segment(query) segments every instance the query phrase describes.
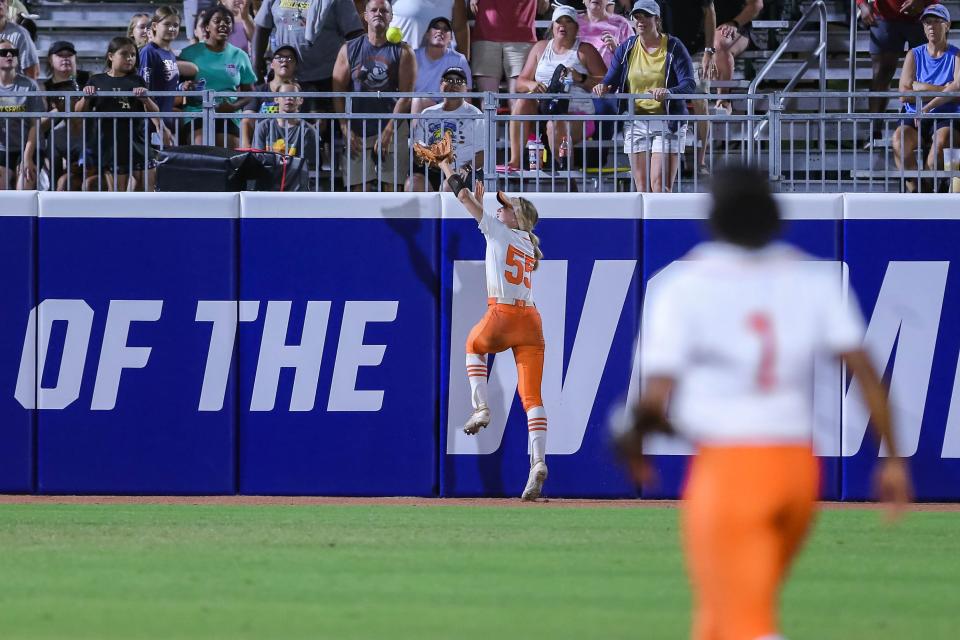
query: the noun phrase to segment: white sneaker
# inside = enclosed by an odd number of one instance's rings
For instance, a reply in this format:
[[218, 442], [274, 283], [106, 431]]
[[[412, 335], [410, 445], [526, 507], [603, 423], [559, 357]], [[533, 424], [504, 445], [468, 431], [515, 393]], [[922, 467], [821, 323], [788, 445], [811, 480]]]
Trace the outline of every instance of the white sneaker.
[[475, 435], [489, 424], [490, 420], [490, 413], [488, 407], [482, 406], [475, 410], [462, 429], [466, 435]]
[[533, 501], [540, 497], [543, 484], [547, 478], [548, 474], [547, 466], [543, 460], [539, 460], [532, 465], [529, 474], [527, 483], [520, 498], [525, 501]]

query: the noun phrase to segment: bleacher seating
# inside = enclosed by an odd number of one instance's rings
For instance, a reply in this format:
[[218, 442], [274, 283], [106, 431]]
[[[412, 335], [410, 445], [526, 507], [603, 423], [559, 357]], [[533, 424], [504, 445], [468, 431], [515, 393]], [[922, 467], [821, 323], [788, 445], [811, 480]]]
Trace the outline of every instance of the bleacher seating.
[[[785, 126], [781, 133], [785, 145], [791, 145], [781, 164], [786, 173], [797, 167], [818, 181], [826, 177], [834, 183], [840, 182], [856, 189], [887, 189], [900, 178], [892, 169], [894, 165], [888, 140], [873, 141], [868, 125], [845, 122], [822, 129], [799, 122], [791, 127]], [[131, 15], [140, 11], [151, 12], [156, 5], [165, 3], [107, 2], [68, 2], [40, 0], [30, 4], [38, 15], [38, 48], [42, 56], [53, 41], [65, 39], [76, 44], [81, 67], [91, 71], [101, 70], [105, 46], [110, 37], [124, 33]], [[850, 0], [828, 0], [828, 42], [827, 87], [833, 90], [846, 91], [848, 87]], [[732, 93], [743, 93], [792, 26], [789, 21], [764, 19], [754, 22], [755, 39], [763, 47], [750, 49], [738, 58], [734, 79], [725, 85]], [[815, 20], [790, 43], [783, 59], [770, 69], [760, 90], [764, 93], [781, 89], [795, 74], [819, 40]], [[865, 90], [872, 74], [868, 50], [869, 35], [864, 29], [857, 29], [855, 75], [858, 89]], [[784, 106], [789, 113], [799, 114], [819, 112], [821, 101], [814, 99], [797, 99]], [[717, 123], [713, 128], [713, 139], [727, 138], [742, 139], [743, 133], [738, 126]], [[818, 71], [814, 64], [804, 75], [794, 91], [817, 90]], [[824, 101], [827, 112], [847, 113], [848, 99], [840, 96]], [[694, 187], [690, 170], [681, 174], [680, 190], [689, 190]], [[960, 18], [960, 0], [946, 0], [945, 4], [956, 18]], [[187, 46], [187, 24], [175, 49]], [[854, 100], [855, 111], [866, 110], [866, 99]], [[806, 189], [804, 185], [786, 180], [786, 188]], [[628, 166], [626, 156], [621, 154], [617, 161], [619, 168]], [[608, 176], [612, 170], [613, 159], [608, 157], [604, 163]], [[951, 38], [960, 44], [960, 29]], [[809, 0], [801, 3], [801, 11], [811, 5]]]

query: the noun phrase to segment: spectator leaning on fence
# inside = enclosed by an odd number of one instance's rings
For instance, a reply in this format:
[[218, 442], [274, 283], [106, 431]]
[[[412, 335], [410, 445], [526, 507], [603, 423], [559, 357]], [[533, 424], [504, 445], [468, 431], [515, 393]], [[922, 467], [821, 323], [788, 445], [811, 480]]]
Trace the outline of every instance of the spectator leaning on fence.
[[[575, 10], [568, 6], [558, 6], [552, 14], [552, 38], [537, 42], [531, 50], [517, 81], [517, 91], [533, 94], [563, 92], [563, 74], [570, 74], [573, 82], [569, 93], [581, 99], [569, 101], [569, 114], [594, 114], [594, 107], [589, 92], [602, 78], [606, 69], [598, 51], [591, 45], [580, 40]], [[591, 133], [581, 121], [569, 127], [567, 121], [551, 120], [545, 124], [551, 150], [555, 153], [566, 136], [570, 147]], [[510, 121], [510, 156], [507, 171], [520, 169], [522, 139], [526, 140], [531, 135], [536, 135], [535, 122], [523, 121]], [[550, 101], [516, 100], [512, 111], [513, 115], [532, 115], [536, 114], [559, 115], [565, 113], [562, 108], [551, 113]]]
[[[946, 40], [952, 20], [948, 11], [943, 5], [936, 4], [925, 8], [921, 20], [927, 42], [908, 51], [904, 62], [899, 85], [900, 91], [906, 94], [917, 91], [960, 92], [960, 49]], [[905, 119], [894, 135], [893, 144], [895, 161], [898, 169], [917, 170], [916, 152], [919, 143], [932, 139], [932, 145], [926, 159], [927, 170], [941, 169], [943, 149], [960, 147], [960, 119], [947, 119], [937, 120], [913, 118]], [[921, 113], [959, 114], [960, 104], [955, 97], [940, 96], [926, 100], [921, 109]], [[905, 95], [900, 98], [906, 113], [916, 115], [916, 97]], [[905, 183], [908, 191], [916, 191], [917, 183], [909, 178]]]
[[[334, 92], [413, 92], [417, 73], [416, 62], [412, 49], [404, 42], [394, 44], [387, 41], [386, 32], [393, 17], [389, 0], [367, 0], [365, 14], [367, 33], [344, 44], [337, 56], [333, 78]], [[381, 117], [377, 119], [343, 119], [339, 126], [347, 142], [342, 168], [344, 184], [351, 186], [380, 180], [384, 189], [404, 182], [409, 166], [409, 152], [406, 144], [409, 137], [409, 125], [407, 121]], [[375, 97], [353, 97], [350, 113], [375, 114], [410, 113], [411, 98]], [[339, 97], [335, 99], [338, 112], [346, 112], [345, 98]], [[397, 152], [397, 140], [402, 141], [401, 152]]]
[[[180, 85], [180, 66], [188, 65], [191, 77], [196, 74], [197, 69], [194, 64], [183, 61], [178, 61], [171, 47], [180, 33], [180, 17], [176, 9], [169, 6], [159, 6], [150, 20], [150, 40], [139, 52], [138, 72], [143, 79], [148, 91], [176, 91]], [[164, 118], [157, 122], [164, 146], [173, 146], [175, 142], [173, 132], [177, 127], [174, 118]], [[174, 109], [176, 96], [159, 96], [153, 98], [162, 113], [171, 113]]]
[[[451, 22], [447, 17], [439, 16], [430, 21], [421, 46], [415, 52], [417, 67], [417, 76], [415, 86], [415, 92], [437, 92], [441, 90], [441, 77], [447, 68], [458, 67], [464, 70], [467, 80], [467, 87], [472, 87], [472, 77], [468, 62], [464, 55], [450, 48], [453, 27]], [[413, 98], [412, 113], [419, 113], [429, 106], [437, 104], [437, 100], [433, 98]]]
[[[256, 78], [248, 55], [227, 41], [233, 29], [233, 13], [223, 6], [217, 6], [205, 14], [202, 24], [205, 40], [184, 49], [181, 54], [182, 59], [195, 64], [198, 68], [197, 79], [203, 82], [206, 90], [229, 92], [251, 91]], [[233, 119], [219, 119], [214, 121], [218, 146], [236, 147], [239, 141], [239, 124]], [[242, 109], [248, 99], [226, 98], [217, 98], [216, 112], [221, 113], [233, 113]], [[185, 110], [199, 112], [203, 107], [194, 101], [188, 101]], [[202, 131], [194, 129], [194, 144], [202, 144]], [[188, 90], [197, 86], [186, 82], [184, 88]], [[202, 126], [202, 118], [194, 121], [197, 127]], [[227, 140], [223, 140], [224, 126], [227, 133]]]
[[[142, 190], [154, 190], [156, 185], [155, 174], [156, 159], [154, 150], [149, 149], [147, 133], [148, 120], [141, 118], [104, 118], [88, 121], [88, 139], [92, 140], [93, 166], [105, 170], [109, 178], [107, 185], [110, 190], [127, 191], [131, 175]], [[144, 81], [136, 72], [137, 49], [133, 39], [125, 37], [115, 37], [109, 43], [106, 54], [107, 72], [91, 76], [83, 90], [85, 95], [76, 105], [77, 112], [88, 111], [110, 113], [158, 112], [159, 108], [148, 95]], [[113, 96], [113, 92], [133, 92], [133, 96]], [[86, 188], [96, 188], [93, 180]]]
[[[889, 91], [891, 81], [896, 71], [897, 65], [905, 47], [912, 48], [919, 46], [925, 42], [923, 30], [919, 18], [921, 13], [927, 5], [938, 2], [936, 0], [857, 0], [860, 22], [870, 30], [870, 43], [869, 47], [872, 63], [871, 91]], [[869, 113], [881, 113], [885, 111], [889, 102], [889, 97], [870, 97], [868, 101]], [[878, 129], [873, 137], [879, 137], [884, 134]]]
[[[280, 86], [294, 84], [300, 86], [295, 79], [300, 60], [297, 50], [293, 45], [282, 45], [276, 49], [271, 59], [270, 64], [269, 80], [255, 87], [254, 92], [279, 92]], [[253, 97], [244, 109], [244, 113], [279, 113], [279, 103], [276, 97]], [[250, 146], [255, 127], [262, 120], [254, 119], [243, 119], [242, 124], [242, 147]], [[301, 110], [302, 100], [297, 106], [297, 111]]]
[[[624, 124], [624, 150], [629, 156], [632, 174], [639, 191], [670, 192], [676, 176], [687, 128], [685, 123], [676, 120], [668, 121], [655, 119], [659, 115], [688, 115], [686, 100], [669, 99], [670, 94], [691, 94], [696, 87], [692, 61], [686, 49], [678, 39], [661, 32], [659, 17], [659, 7], [654, 0], [636, 0], [632, 16], [636, 24], [638, 34], [619, 46], [614, 55], [613, 63], [602, 82], [593, 91], [600, 97], [610, 91], [619, 93], [652, 94], [653, 99], [636, 99], [635, 113], [642, 118]], [[620, 112], [626, 112], [628, 105], [624, 104]]]
[[475, 17], [475, 23], [471, 35], [471, 55], [470, 60], [477, 90], [495, 92], [499, 91], [501, 80], [506, 77], [508, 92], [516, 92], [516, 80], [523, 68], [530, 50], [536, 41], [535, 20], [537, 14], [545, 12], [549, 7], [549, 0], [470, 0], [470, 8]]
[[[452, 140], [455, 157], [452, 167], [461, 177], [466, 187], [472, 189], [475, 181], [482, 181], [486, 128], [481, 111], [459, 95], [467, 91], [469, 82], [466, 70], [460, 67], [451, 67], [444, 71], [441, 81], [441, 91], [447, 95], [441, 104], [426, 108], [422, 113], [422, 118], [415, 121], [412, 137], [413, 141], [428, 146], [441, 140], [449, 133]], [[451, 190], [443, 178], [442, 172], [432, 167], [424, 167], [413, 172], [408, 180], [406, 191], [427, 191], [427, 184], [432, 191]], [[476, 116], [471, 118], [463, 116]]]
[[[728, 81], [732, 79], [735, 65], [735, 58], [744, 52], [750, 44], [751, 23], [759, 14], [763, 7], [763, 0], [714, 0], [717, 26], [713, 45], [716, 51], [714, 58], [717, 71], [717, 80]], [[731, 103], [726, 100], [718, 100], [717, 108], [729, 114], [733, 111]], [[719, 87], [717, 93], [721, 94], [727, 91]]]
[[402, 39], [416, 49], [424, 45], [428, 36], [428, 32], [435, 18], [439, 16], [446, 18], [453, 32], [452, 37], [456, 44], [456, 50], [468, 57], [470, 43], [466, 4], [465, 0], [394, 0], [393, 5], [394, 18], [391, 25], [400, 29]]
[[39, 57], [35, 46], [27, 30], [7, 18], [8, 6], [5, 0], [0, 0], [0, 41], [7, 41], [12, 43], [16, 49], [21, 72], [29, 78], [36, 79], [39, 75]]
[[23, 154], [23, 132], [30, 140], [35, 134], [35, 123], [32, 119], [25, 121], [21, 118], [11, 117], [11, 114], [45, 111], [45, 105], [41, 97], [29, 94], [38, 90], [34, 80], [19, 72], [18, 51], [14, 43], [0, 39], [0, 92], [10, 92], [16, 95], [0, 97], [0, 190], [7, 190], [15, 188], [17, 175]]
[[[51, 180], [58, 191], [82, 188], [81, 177], [84, 142], [89, 149], [89, 140], [85, 141], [83, 134], [83, 120], [78, 118], [60, 119], [52, 117], [41, 119], [39, 133], [28, 137], [24, 150], [18, 188], [25, 190], [37, 189], [38, 183], [38, 165], [49, 172]], [[39, 84], [42, 91], [76, 92], [88, 82], [89, 73], [77, 69], [76, 50], [72, 43], [65, 41], [56, 41], [49, 49], [47, 59], [50, 76]], [[66, 111], [66, 98], [51, 96], [46, 99], [49, 112], [62, 113]], [[79, 98], [71, 97], [71, 104], [75, 105]], [[69, 184], [67, 172], [68, 162], [70, 167]], [[40, 150], [38, 163], [37, 150], [39, 145]], [[70, 131], [68, 147], [68, 127]]]
[[[300, 60], [296, 76], [303, 91], [329, 92], [333, 90], [332, 77], [337, 54], [346, 39], [357, 37], [363, 33], [363, 26], [351, 0], [265, 0], [256, 15], [253, 45], [253, 57], [258, 77], [265, 80], [266, 66], [265, 53], [268, 47], [275, 51], [284, 45], [295, 46]], [[317, 112], [334, 112], [333, 100], [329, 98], [308, 98], [304, 106], [304, 111]]]
[[264, 119], [257, 121], [253, 138], [253, 148], [304, 158], [310, 167], [315, 168], [318, 162], [319, 135], [315, 126], [302, 119], [296, 117], [303, 103], [303, 98], [284, 94], [301, 91], [301, 87], [295, 82], [280, 83], [277, 90], [281, 95], [277, 98], [278, 110], [278, 118]]

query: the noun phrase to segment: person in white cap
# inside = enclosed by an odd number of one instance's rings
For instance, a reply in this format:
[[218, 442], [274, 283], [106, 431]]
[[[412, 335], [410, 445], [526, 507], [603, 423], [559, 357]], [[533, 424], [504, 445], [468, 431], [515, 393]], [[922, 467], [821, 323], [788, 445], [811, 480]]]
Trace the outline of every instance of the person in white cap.
[[[670, 98], [671, 94], [690, 94], [696, 92], [697, 82], [689, 53], [680, 40], [663, 32], [659, 5], [653, 0], [637, 0], [633, 7], [632, 17], [638, 33], [619, 46], [614, 54], [613, 62], [602, 82], [593, 89], [598, 98], [611, 91], [618, 93], [648, 94], [653, 97], [635, 100], [635, 113], [640, 117], [624, 124], [624, 151], [630, 159], [632, 174], [638, 191], [670, 192], [677, 174], [687, 129], [686, 123], [679, 120], [660, 120], [657, 115], [688, 115], [686, 100]], [[620, 113], [627, 112], [625, 100]]]
[[[517, 91], [535, 94], [561, 91], [558, 82], [557, 73], [561, 66], [573, 81], [570, 90], [572, 96], [580, 95], [581, 100], [570, 100], [568, 113], [593, 114], [595, 109], [588, 92], [603, 78], [606, 67], [599, 53], [593, 45], [583, 42], [579, 36], [579, 27], [576, 10], [568, 6], [557, 6], [552, 14], [552, 38], [539, 41], [531, 49], [523, 68], [517, 79]], [[591, 132], [581, 123], [572, 127], [567, 123], [559, 120], [540, 124], [541, 130], [546, 129], [551, 149], [556, 151], [564, 137], [569, 137], [568, 143], [571, 147]], [[510, 154], [507, 171], [519, 170], [521, 161], [521, 141], [534, 133], [536, 122], [524, 121], [510, 121]], [[512, 111], [513, 115], [533, 115], [544, 112], [547, 101], [517, 100]], [[521, 136], [521, 128], [526, 135]]]

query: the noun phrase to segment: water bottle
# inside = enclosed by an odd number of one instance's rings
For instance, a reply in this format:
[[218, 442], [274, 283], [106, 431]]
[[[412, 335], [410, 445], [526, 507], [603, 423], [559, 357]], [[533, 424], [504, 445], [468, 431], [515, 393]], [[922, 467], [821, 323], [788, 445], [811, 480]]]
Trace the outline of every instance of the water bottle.
[[568, 138], [564, 136], [559, 146], [557, 155], [558, 161], [558, 168], [561, 170], [567, 170], [568, 166], [568, 155], [569, 151]]
[[541, 165], [541, 150], [543, 145], [541, 144], [535, 135], [531, 134], [527, 140], [528, 164], [530, 171], [537, 171]]
[[573, 74], [572, 70], [568, 70], [564, 76], [563, 83], [563, 93], [570, 93], [574, 83]]

